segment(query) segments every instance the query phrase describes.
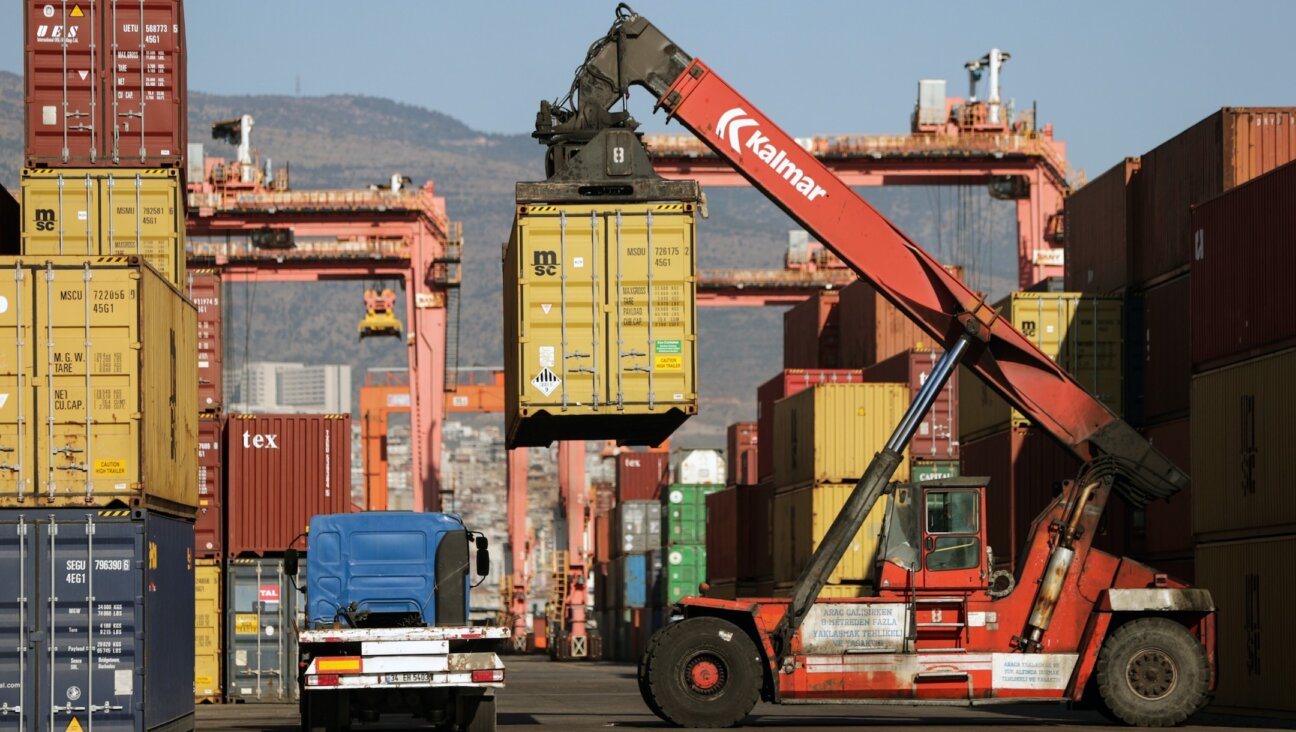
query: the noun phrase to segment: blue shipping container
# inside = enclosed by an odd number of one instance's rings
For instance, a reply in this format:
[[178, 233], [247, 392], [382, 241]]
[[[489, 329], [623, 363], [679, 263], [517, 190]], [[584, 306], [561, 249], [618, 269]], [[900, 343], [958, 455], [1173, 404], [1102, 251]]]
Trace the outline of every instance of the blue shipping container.
[[0, 580], [9, 590], [0, 597], [0, 710], [0, 730], [22, 732], [75, 729], [103, 732], [176, 732], [193, 729], [194, 610], [193, 523], [142, 510], [110, 509], [42, 509], [0, 511]]
[[400, 512], [363, 512], [346, 514], [320, 515], [311, 518], [308, 559], [308, 618], [312, 626], [331, 627], [335, 621], [345, 622], [340, 609], [351, 608], [373, 615], [417, 617], [427, 626], [467, 624], [469, 587], [468, 536], [461, 520], [451, 514]]
[[621, 585], [614, 589], [621, 608], [642, 608], [656, 605], [662, 574], [661, 551], [630, 554], [617, 558], [614, 562], [619, 564], [617, 571], [610, 573]]

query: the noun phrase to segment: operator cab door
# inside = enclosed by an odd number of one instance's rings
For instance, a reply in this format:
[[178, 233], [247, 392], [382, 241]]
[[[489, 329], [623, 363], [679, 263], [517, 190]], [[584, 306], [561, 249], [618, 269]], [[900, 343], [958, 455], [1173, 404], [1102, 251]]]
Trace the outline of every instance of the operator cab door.
[[963, 594], [985, 588], [988, 573], [986, 564], [984, 482], [955, 479], [922, 485], [922, 503], [920, 509], [920, 525], [922, 568], [916, 579], [916, 588], [922, 590], [942, 590]]

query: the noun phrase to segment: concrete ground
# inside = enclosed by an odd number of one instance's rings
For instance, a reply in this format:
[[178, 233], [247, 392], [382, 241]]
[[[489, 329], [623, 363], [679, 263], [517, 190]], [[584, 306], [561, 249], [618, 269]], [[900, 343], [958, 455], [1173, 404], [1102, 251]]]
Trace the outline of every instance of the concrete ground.
[[[498, 718], [501, 729], [532, 729], [540, 727], [569, 731], [668, 727], [645, 707], [638, 694], [634, 665], [615, 663], [554, 663], [539, 657], [507, 657], [508, 685], [499, 698]], [[779, 706], [759, 704], [745, 726], [766, 730], [855, 730], [861, 727], [901, 727], [911, 732], [970, 728], [1036, 730], [1046, 727], [1066, 727], [1074, 731], [1115, 729], [1097, 714], [1071, 711], [1061, 706], [1036, 705], [967, 708], [848, 705], [816, 706]], [[298, 728], [297, 705], [205, 705], [198, 708], [198, 729], [202, 732], [295, 732]], [[1194, 718], [1183, 730], [1238, 729], [1296, 729], [1296, 719], [1238, 717], [1205, 713]], [[392, 730], [421, 729], [402, 720], [385, 720], [377, 725], [360, 726], [356, 729]]]

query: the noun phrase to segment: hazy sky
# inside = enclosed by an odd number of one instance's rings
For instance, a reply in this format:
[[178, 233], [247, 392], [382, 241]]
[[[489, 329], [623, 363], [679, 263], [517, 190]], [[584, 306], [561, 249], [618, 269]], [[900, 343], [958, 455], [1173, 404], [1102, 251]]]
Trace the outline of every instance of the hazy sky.
[[[791, 134], [905, 132], [920, 78], [947, 78], [951, 95], [966, 93], [965, 62], [997, 46], [1013, 54], [1002, 79], [1005, 96], [1024, 108], [1037, 101], [1042, 122], [1051, 122], [1069, 146], [1072, 162], [1094, 176], [1124, 156], [1139, 154], [1220, 106], [1296, 104], [1296, 45], [1290, 38], [1296, 23], [1296, 2], [1144, 2], [859, 2], [800, 0], [796, 2], [729, 1], [639, 2], [631, 3], [689, 53], [704, 60]], [[558, 2], [321, 0], [191, 0], [186, 4], [190, 88], [214, 93], [292, 94], [299, 80], [301, 94], [360, 93], [388, 97], [445, 112], [484, 132], [529, 132], [539, 99], [564, 93], [589, 43], [608, 29], [616, 3], [564, 0]], [[20, 0], [3, 0], [9, 22], [0, 33], [0, 68], [21, 73]]]

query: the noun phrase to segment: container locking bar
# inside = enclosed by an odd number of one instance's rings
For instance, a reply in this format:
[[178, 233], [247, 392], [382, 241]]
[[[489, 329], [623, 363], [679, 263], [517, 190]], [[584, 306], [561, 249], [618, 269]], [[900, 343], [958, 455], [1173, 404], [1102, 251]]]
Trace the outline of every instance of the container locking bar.
[[965, 332], [940, 359], [905, 413], [883, 450], [874, 456], [810, 560], [800, 573], [790, 602], [773, 635], [780, 668], [787, 672], [792, 639], [819, 595], [827, 579], [838, 564], [869, 513], [885, 491], [895, 470], [903, 459], [903, 453], [922, 420], [951, 376], [971, 341], [971, 336]]

